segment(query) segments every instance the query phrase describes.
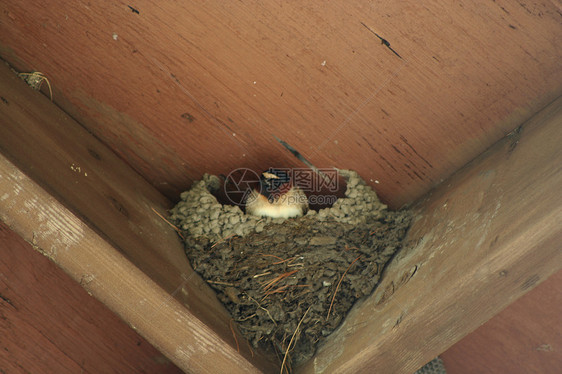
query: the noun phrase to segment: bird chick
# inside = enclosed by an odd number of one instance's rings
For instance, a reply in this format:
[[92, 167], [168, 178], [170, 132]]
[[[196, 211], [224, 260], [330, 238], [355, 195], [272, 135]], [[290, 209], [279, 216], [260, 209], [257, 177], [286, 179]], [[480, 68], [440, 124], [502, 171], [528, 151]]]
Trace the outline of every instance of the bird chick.
[[308, 199], [302, 190], [297, 186], [295, 186], [289, 175], [288, 171], [270, 168], [260, 176], [259, 190], [253, 189], [246, 199], [246, 213], [258, 216], [265, 216], [275, 218], [285, 218], [298, 217], [304, 215], [308, 209]]

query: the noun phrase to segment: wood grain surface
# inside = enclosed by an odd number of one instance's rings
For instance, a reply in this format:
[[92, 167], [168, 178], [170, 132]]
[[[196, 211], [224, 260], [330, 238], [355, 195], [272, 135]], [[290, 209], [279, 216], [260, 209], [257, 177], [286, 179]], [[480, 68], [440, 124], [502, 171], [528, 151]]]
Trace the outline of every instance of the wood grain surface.
[[274, 2], [228, 2], [126, 1], [69, 2], [58, 0], [25, 2], [6, 0], [0, 4], [0, 56], [20, 70], [44, 72], [53, 87], [55, 102], [131, 165], [141, 175], [172, 200], [205, 172], [227, 174], [236, 168], [247, 167], [259, 171], [271, 166], [304, 167], [274, 137], [286, 141], [317, 167], [355, 168], [392, 208], [411, 203], [562, 93], [562, 28], [559, 5], [549, 0], [531, 2], [487, 1], [434, 1], [429, 4], [416, 1]]
[[562, 365], [562, 270], [552, 276], [512, 304], [500, 313], [440, 355], [444, 362], [447, 370], [447, 374], [509, 373], [514, 374], [558, 374]]
[[[85, 289], [119, 316], [180, 368], [190, 373], [257, 373], [261, 371], [242, 356], [248, 348], [245, 344], [231, 346], [229, 342], [232, 338], [220, 336], [220, 325], [211, 327], [203, 322], [191, 312], [189, 303], [181, 303], [168, 293], [65, 207], [25, 175], [5, 158], [0, 155], [0, 219], [27, 241], [38, 251], [53, 261]], [[181, 282], [177, 293], [196, 300], [204, 296], [204, 291], [199, 292], [188, 290]], [[214, 311], [209, 308], [206, 317], [213, 317]], [[254, 361], [260, 363], [257, 354]]]
[[521, 296], [562, 268], [562, 202], [559, 197], [562, 186], [562, 98], [551, 104], [510, 136], [454, 175], [415, 206], [417, 215], [407, 237], [409, 242], [390, 263], [373, 295], [352, 309], [342, 325], [319, 350], [313, 359], [304, 366], [301, 373], [387, 373], [410, 374], [474, 330]]
[[91, 296], [77, 283], [46, 257], [34, 250], [31, 246], [0, 221], [0, 372], [8, 374], [39, 373], [134, 373], [177, 374], [182, 372], [166, 358], [100, 302]]
[[[223, 369], [245, 372], [258, 370], [242, 357], [244, 356], [260, 368], [272, 368], [237, 335], [237, 328], [210, 288], [190, 267], [177, 234], [158, 214], [165, 216], [170, 202], [95, 138], [41, 94], [32, 90], [5, 66], [0, 67], [0, 217], [24, 239], [37, 245], [37, 249], [49, 257], [105, 304], [131, 325], [136, 326], [145, 338], [164, 352], [182, 369], [205, 373]], [[210, 356], [215, 361], [216, 369], [204, 366]], [[214, 348], [209, 350], [201, 349], [209, 345]], [[9, 157], [17, 166], [4, 157]]]

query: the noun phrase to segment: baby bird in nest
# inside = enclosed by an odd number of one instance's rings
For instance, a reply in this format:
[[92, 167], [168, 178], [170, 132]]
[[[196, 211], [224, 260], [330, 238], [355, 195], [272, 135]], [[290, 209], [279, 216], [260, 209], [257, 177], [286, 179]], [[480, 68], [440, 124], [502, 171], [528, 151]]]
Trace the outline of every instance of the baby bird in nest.
[[287, 170], [280, 170], [271, 168], [261, 174], [259, 186], [257, 189], [253, 189], [245, 201], [246, 213], [258, 216], [266, 216], [276, 218], [285, 218], [298, 217], [304, 215], [308, 209], [308, 199], [304, 192], [297, 186], [293, 182]]

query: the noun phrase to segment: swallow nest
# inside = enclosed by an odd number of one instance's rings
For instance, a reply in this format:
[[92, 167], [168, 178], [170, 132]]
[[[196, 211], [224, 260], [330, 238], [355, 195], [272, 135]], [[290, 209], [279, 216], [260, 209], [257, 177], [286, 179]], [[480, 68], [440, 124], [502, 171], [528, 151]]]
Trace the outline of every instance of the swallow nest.
[[221, 187], [220, 178], [206, 174], [201, 181], [195, 182], [190, 190], [181, 194], [181, 200], [171, 211], [171, 220], [182, 232], [188, 257], [193, 267], [210, 285], [231, 314], [245, 338], [256, 348], [275, 357], [283, 357], [298, 323], [306, 313], [287, 361], [297, 365], [312, 356], [318, 343], [338, 327], [352, 305], [359, 299], [370, 294], [378, 282], [384, 266], [399, 248], [411, 220], [410, 211], [393, 212], [380, 202], [375, 192], [354, 171], [338, 170], [347, 182], [345, 197], [338, 199], [332, 207], [318, 211], [310, 210], [304, 217], [285, 219], [246, 215], [239, 207], [220, 204], [212, 193]]
[[[244, 236], [252, 232], [261, 233], [268, 224], [280, 224], [288, 219], [281, 218], [262, 217], [247, 215], [237, 206], [220, 204], [213, 193], [221, 187], [220, 179], [213, 175], [205, 174], [202, 180], [194, 182], [190, 190], [183, 192], [180, 196], [181, 200], [171, 211], [171, 220], [184, 232], [189, 236], [196, 237], [205, 237], [215, 242], [221, 239], [235, 235]], [[337, 171], [347, 180], [347, 189], [344, 198], [339, 198], [331, 208], [323, 209], [318, 212], [309, 209], [305, 217], [311, 217], [321, 222], [331, 220], [345, 224], [356, 225], [364, 223], [370, 219], [380, 217], [386, 210], [387, 206], [380, 202], [376, 194], [363, 180], [356, 172], [348, 170]]]

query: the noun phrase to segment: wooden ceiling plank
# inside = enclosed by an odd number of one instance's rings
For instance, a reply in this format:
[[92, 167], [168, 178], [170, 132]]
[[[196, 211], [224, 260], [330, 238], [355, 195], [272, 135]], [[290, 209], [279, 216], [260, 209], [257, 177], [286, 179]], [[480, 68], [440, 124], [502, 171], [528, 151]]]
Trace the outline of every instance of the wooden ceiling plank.
[[[532, 4], [495, 1], [435, 1], [428, 5], [417, 1], [331, 2], [320, 7], [313, 3], [237, 2], [232, 3], [138, 2], [136, 14], [121, 2], [70, 3], [59, 0], [27, 2], [24, 8], [17, 0], [5, 0], [0, 6], [0, 55], [23, 69], [39, 69], [52, 80], [56, 102], [130, 164], [142, 176], [172, 200], [205, 172], [226, 174], [242, 166], [260, 171], [270, 166], [303, 167], [280, 147], [274, 136], [285, 140], [318, 167], [355, 168], [391, 208], [412, 202], [476, 156], [562, 93], [561, 48], [562, 25], [556, 5], [548, 0], [537, 1]], [[383, 38], [401, 56], [396, 56], [374, 33]]]

